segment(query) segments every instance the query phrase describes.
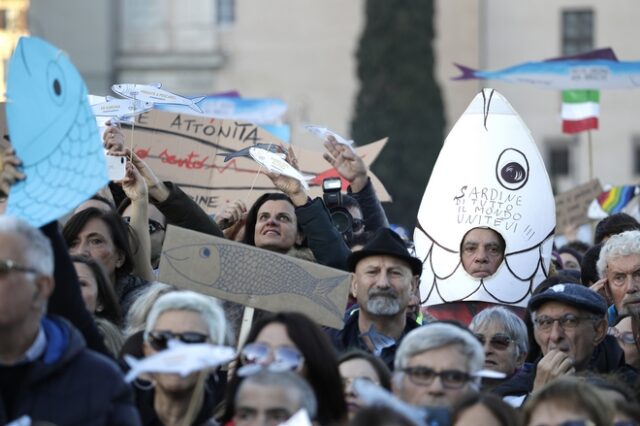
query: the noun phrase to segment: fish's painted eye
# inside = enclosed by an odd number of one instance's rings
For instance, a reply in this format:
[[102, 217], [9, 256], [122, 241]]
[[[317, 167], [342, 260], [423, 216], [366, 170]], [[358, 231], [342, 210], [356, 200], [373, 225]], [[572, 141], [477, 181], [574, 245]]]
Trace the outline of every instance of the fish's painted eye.
[[61, 105], [64, 103], [66, 96], [66, 83], [64, 74], [60, 66], [56, 62], [52, 62], [48, 64], [47, 74], [47, 78], [48, 92], [50, 97], [56, 105]]
[[527, 183], [529, 176], [529, 164], [527, 159], [521, 151], [511, 148], [510, 148], [503, 151], [498, 158], [496, 165], [496, 178], [503, 187], [509, 190], [517, 190], [521, 188]]
[[208, 247], [204, 247], [200, 249], [200, 256], [204, 258], [208, 258], [211, 254], [211, 252], [209, 248]]

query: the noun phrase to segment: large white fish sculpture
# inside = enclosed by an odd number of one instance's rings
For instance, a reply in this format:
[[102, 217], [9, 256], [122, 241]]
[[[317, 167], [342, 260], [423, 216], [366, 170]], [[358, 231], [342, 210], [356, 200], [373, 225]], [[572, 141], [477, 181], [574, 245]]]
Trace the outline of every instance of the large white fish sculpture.
[[[550, 182], [542, 159], [528, 128], [504, 97], [493, 89], [485, 89], [476, 96], [450, 132], [437, 159], [419, 209], [414, 239], [417, 254], [424, 264], [420, 288], [422, 301], [426, 306], [459, 301], [480, 301], [525, 306], [532, 291], [548, 274], [555, 224], [555, 204]], [[461, 241], [468, 231], [478, 227], [490, 228], [502, 235], [506, 245], [504, 259], [494, 274], [484, 278], [473, 278], [462, 266], [460, 252]]]
[[203, 110], [196, 104], [206, 98], [202, 97], [192, 99], [175, 94], [166, 90], [162, 89], [160, 83], [150, 85], [134, 84], [116, 84], [112, 86], [112, 90], [119, 95], [124, 97], [154, 104], [167, 104], [184, 105], [199, 113], [203, 113]]
[[184, 377], [194, 372], [206, 369], [212, 369], [229, 362], [234, 359], [236, 354], [233, 348], [225, 346], [217, 346], [206, 343], [194, 344], [185, 344], [171, 341], [168, 349], [156, 353], [141, 360], [139, 360], [131, 356], [125, 355], [125, 360], [131, 368], [124, 379], [128, 382], [131, 382], [142, 373], [161, 373], [178, 374]]

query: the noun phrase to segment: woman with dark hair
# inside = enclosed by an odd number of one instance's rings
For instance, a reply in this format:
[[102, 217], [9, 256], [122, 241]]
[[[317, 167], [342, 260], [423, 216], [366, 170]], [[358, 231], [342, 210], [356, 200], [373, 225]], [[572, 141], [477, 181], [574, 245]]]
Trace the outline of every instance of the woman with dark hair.
[[464, 396], [453, 405], [451, 413], [451, 424], [455, 426], [477, 425], [490, 426], [518, 426], [519, 422], [518, 415], [515, 409], [495, 395], [484, 393], [473, 392]]
[[86, 307], [88, 311], [98, 317], [104, 318], [119, 327], [122, 325], [122, 314], [116, 293], [103, 268], [97, 261], [90, 257], [79, 255], [73, 255], [71, 258], [79, 280], [81, 292]]
[[338, 367], [343, 382], [346, 401], [350, 420], [360, 410], [362, 406], [361, 402], [353, 390], [353, 384], [354, 380], [359, 379], [367, 380], [391, 392], [391, 373], [385, 363], [370, 353], [359, 350], [354, 350], [342, 354], [338, 359]]
[[104, 212], [96, 208], [92, 207], [75, 214], [68, 220], [63, 229], [63, 235], [71, 255], [82, 255], [93, 258], [101, 264], [118, 296], [121, 307], [125, 313], [132, 302], [134, 293], [139, 289], [147, 285], [147, 281], [137, 276], [133, 275], [135, 266], [129, 242], [127, 225], [116, 212]]
[[303, 239], [302, 232], [298, 225], [295, 208], [289, 197], [281, 193], [266, 193], [259, 197], [249, 210], [247, 214], [243, 243], [282, 253], [286, 253], [295, 246], [300, 246]]
[[233, 418], [235, 409], [234, 404], [235, 396], [243, 375], [251, 374], [251, 364], [274, 369], [289, 369], [298, 373], [307, 380], [313, 389], [318, 403], [317, 422], [322, 425], [337, 424], [346, 421], [347, 409], [343, 394], [342, 384], [334, 350], [328, 338], [318, 325], [303, 314], [290, 312], [282, 312], [265, 317], [253, 324], [238, 360], [238, 368], [227, 389], [225, 411], [221, 419], [224, 424]]

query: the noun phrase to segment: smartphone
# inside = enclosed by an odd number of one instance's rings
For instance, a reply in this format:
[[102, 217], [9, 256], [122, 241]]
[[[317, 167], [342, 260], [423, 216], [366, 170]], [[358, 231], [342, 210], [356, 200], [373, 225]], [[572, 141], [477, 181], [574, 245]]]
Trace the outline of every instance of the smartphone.
[[126, 171], [126, 156], [122, 156], [106, 155], [107, 165], [107, 169], [108, 179], [111, 181], [118, 181], [124, 179]]

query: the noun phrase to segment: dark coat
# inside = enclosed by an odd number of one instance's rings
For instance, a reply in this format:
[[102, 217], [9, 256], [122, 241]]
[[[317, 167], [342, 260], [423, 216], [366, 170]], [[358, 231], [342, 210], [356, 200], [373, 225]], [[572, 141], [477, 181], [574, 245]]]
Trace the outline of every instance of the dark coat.
[[[352, 349], [357, 349], [370, 352], [366, 344], [360, 337], [360, 332], [358, 323], [359, 313], [359, 309], [355, 309], [347, 313], [348, 317], [346, 318], [344, 328], [340, 330], [325, 328], [325, 332], [327, 333], [336, 349], [340, 353], [347, 352]], [[397, 340], [395, 344], [383, 349], [379, 357], [389, 368], [393, 372], [394, 366], [395, 354], [403, 338], [411, 331], [421, 326], [414, 321], [407, 319], [404, 331], [401, 337]]]
[[[19, 375], [14, 382], [15, 386], [9, 398], [12, 402], [12, 407], [5, 407], [6, 393], [0, 408], [0, 425], [26, 415], [34, 421], [45, 421], [58, 425], [140, 425], [140, 420], [133, 401], [133, 395], [129, 386], [125, 383], [121, 372], [116, 364], [106, 357], [87, 349], [80, 333], [62, 318], [54, 317], [44, 317], [41, 324], [47, 339], [46, 351], [38, 360], [18, 367]], [[14, 367], [3, 367], [2, 374], [10, 374]]]

